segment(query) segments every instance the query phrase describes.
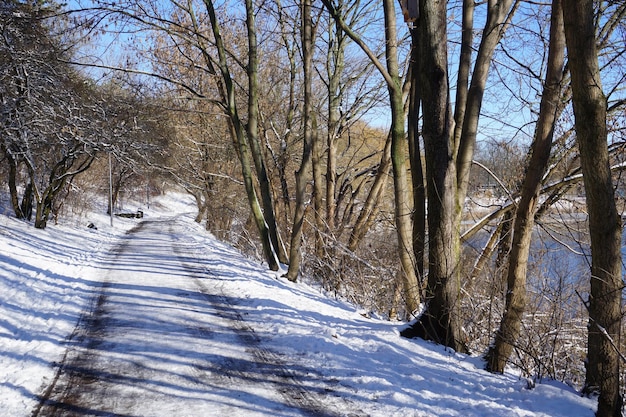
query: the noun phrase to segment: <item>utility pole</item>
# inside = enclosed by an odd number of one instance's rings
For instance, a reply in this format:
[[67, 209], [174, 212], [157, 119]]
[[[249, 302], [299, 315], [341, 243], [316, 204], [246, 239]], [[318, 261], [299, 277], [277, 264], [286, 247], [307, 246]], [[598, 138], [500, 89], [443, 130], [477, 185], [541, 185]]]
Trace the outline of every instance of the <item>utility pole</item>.
[[109, 202], [110, 222], [110, 226], [113, 227], [113, 205], [112, 184], [112, 167], [111, 154], [109, 151], [108, 155], [109, 161]]

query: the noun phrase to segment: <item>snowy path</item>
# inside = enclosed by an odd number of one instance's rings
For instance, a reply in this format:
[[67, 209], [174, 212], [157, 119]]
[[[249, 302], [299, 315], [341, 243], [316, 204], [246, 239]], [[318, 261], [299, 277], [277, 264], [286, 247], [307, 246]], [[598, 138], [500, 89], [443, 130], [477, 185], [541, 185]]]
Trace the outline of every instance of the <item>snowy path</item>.
[[91, 311], [85, 312], [69, 342], [66, 356], [33, 416], [269, 416], [334, 416], [340, 414], [324, 408], [324, 392], [307, 390], [299, 383], [297, 371], [283, 363], [279, 355], [263, 347], [263, 342], [242, 318], [236, 298], [224, 292], [218, 275], [212, 276], [210, 266], [197, 260], [193, 239], [186, 239], [175, 219], [143, 222], [130, 232], [107, 258], [102, 266], [102, 288], [92, 302]]
[[541, 379], [533, 389], [513, 370], [501, 376], [486, 373], [481, 356], [465, 356], [423, 340], [408, 340], [398, 336], [402, 324], [372, 316], [365, 309], [324, 293], [317, 285], [289, 282], [257, 260], [244, 258], [236, 249], [215, 239], [193, 220], [195, 204], [190, 196], [175, 194], [163, 196], [139, 225], [136, 219], [119, 219], [111, 229], [105, 215], [88, 215], [100, 228], [87, 230], [82, 220], [73, 225], [54, 225], [41, 232], [27, 223], [0, 214], [0, 417], [108, 416], [133, 417], [284, 417], [306, 416], [337, 417], [593, 417], [597, 403], [562, 383]]

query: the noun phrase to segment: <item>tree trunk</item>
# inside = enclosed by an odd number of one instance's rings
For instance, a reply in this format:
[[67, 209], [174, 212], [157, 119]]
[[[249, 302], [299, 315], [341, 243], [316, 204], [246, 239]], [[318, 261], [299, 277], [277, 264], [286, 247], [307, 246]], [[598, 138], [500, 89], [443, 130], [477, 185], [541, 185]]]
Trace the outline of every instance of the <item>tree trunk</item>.
[[458, 351], [467, 351], [461, 335], [461, 328], [457, 302], [459, 289], [460, 236], [455, 219], [456, 175], [452, 129], [453, 123], [450, 102], [448, 77], [447, 40], [447, 2], [440, 0], [431, 1], [423, 0], [420, 3], [420, 15], [418, 27], [420, 64], [419, 69], [419, 84], [423, 105], [423, 133], [426, 163], [426, 177], [428, 202], [429, 258], [429, 268], [426, 292], [426, 309], [415, 325], [402, 333], [406, 337], [418, 336], [450, 347]]
[[[494, 52], [506, 29], [505, 21], [510, 15], [512, 0], [489, 0], [487, 17], [476, 59], [470, 85], [466, 95], [466, 102], [458, 103], [463, 107], [461, 111], [457, 111], [457, 116], [463, 119], [456, 119], [457, 129], [455, 135], [455, 158], [457, 162], [457, 211], [458, 221], [460, 221], [469, 181], [470, 169], [472, 164], [480, 114], [486, 83]], [[469, 29], [468, 22], [464, 22], [463, 35], [467, 38]], [[463, 50], [462, 63], [466, 60], [470, 51]], [[462, 87], [456, 99], [461, 99], [463, 89]], [[462, 124], [462, 131], [458, 132], [458, 124]], [[464, 20], [469, 18], [464, 10]], [[465, 74], [461, 70], [460, 75]]]
[[313, 184], [313, 195], [315, 223], [316, 227], [315, 234], [315, 247], [316, 257], [320, 259], [324, 257], [324, 235], [328, 233], [323, 215], [324, 211], [324, 194], [323, 179], [322, 154], [321, 143], [317, 135], [318, 128], [317, 119], [314, 112], [312, 114], [312, 162]]
[[[47, 226], [47, 222], [52, 210], [54, 201], [66, 183], [65, 178], [55, 178], [40, 194], [35, 187], [33, 191], [36, 197], [36, 205], [34, 227], [38, 229], [45, 229]], [[55, 177], [54, 172], [50, 176]]]
[[547, 169], [551, 150], [555, 122], [560, 110], [561, 84], [563, 73], [565, 41], [564, 37], [561, 0], [553, 0], [548, 58], [546, 79], [540, 105], [540, 111], [525, 177], [522, 186], [520, 199], [515, 216], [511, 249], [508, 259], [506, 304], [503, 317], [493, 345], [489, 349], [486, 358], [488, 371], [502, 373], [519, 336], [526, 300], [526, 283], [527, 267], [535, 216], [542, 180]]
[[123, 172], [120, 172], [115, 181], [112, 188], [111, 193], [111, 197], [108, 202], [107, 206], [107, 210], [106, 214], [110, 215], [114, 210], [117, 205], [120, 192], [122, 187], [123, 179]]
[[[35, 227], [41, 229], [45, 228], [50, 215], [53, 211], [55, 201], [57, 201], [60, 193], [77, 175], [89, 169], [95, 158], [93, 155], [87, 155], [81, 158], [77, 158], [73, 152], [69, 152], [70, 156], [67, 156], [56, 163], [48, 175], [50, 182], [41, 192], [36, 185], [35, 170], [32, 164], [28, 166], [31, 188], [36, 204]], [[79, 144], [77, 148], [83, 147]]]
[[616, 209], [608, 152], [606, 117], [607, 103], [601, 87], [594, 23], [593, 0], [563, 0], [564, 21], [571, 76], [576, 131], [585, 188], [591, 243], [591, 290], [588, 304], [589, 314], [587, 371], [584, 391], [588, 393], [599, 392], [597, 417], [620, 417], [623, 402], [619, 388], [620, 359], [615, 344], [619, 345], [620, 335], [622, 291], [623, 287], [621, 272], [621, 222]]
[[391, 107], [391, 133], [392, 137], [391, 152], [394, 186], [396, 231], [398, 240], [398, 249], [403, 275], [405, 304], [408, 315], [414, 312], [419, 308], [420, 298], [420, 289], [415, 268], [416, 262], [413, 254], [411, 213], [412, 209], [408, 184], [405, 129], [404, 130], [405, 117], [401, 79], [399, 75], [396, 24], [394, 0], [383, 0], [385, 20], [386, 52], [387, 70], [392, 81], [388, 86], [389, 96]]
[[53, 200], [53, 196], [46, 192], [43, 201], [37, 201], [35, 218], [34, 227], [38, 229], [45, 229], [47, 226], [47, 222], [49, 218], [52, 208]]
[[29, 182], [25, 188], [24, 195], [23, 195], [20, 207], [21, 212], [26, 220], [30, 221], [32, 219], [33, 205], [33, 183]]
[[461, 45], [457, 81], [457, 88], [455, 102], [455, 120], [454, 141], [456, 145], [460, 143], [463, 130], [463, 122], [465, 115], [468, 98], [468, 94], [471, 66], [471, 61], [473, 49], [474, 16], [475, 4], [474, 0], [463, 0]]
[[417, 273], [420, 285], [420, 296], [423, 284], [425, 251], [426, 237], [426, 191], [424, 183], [424, 174], [419, 140], [420, 134], [418, 126], [421, 99], [419, 87], [419, 62], [418, 45], [419, 39], [415, 29], [411, 29], [412, 47], [411, 46], [410, 84], [408, 118], [408, 130], [410, 161], [412, 181], [413, 201], [413, 249], [416, 266], [415, 268]]
[[17, 188], [17, 163], [13, 156], [8, 152], [4, 146], [2, 148], [7, 159], [9, 169], [8, 176], [8, 184], [10, 196], [11, 204], [13, 208], [15, 215], [17, 219], [25, 219], [26, 217], [22, 210], [20, 203], [19, 194]]
[[256, 31], [255, 16], [252, 0], [246, 0], [246, 23], [248, 38], [248, 63], [247, 67], [248, 83], [248, 111], [247, 132], [252, 157], [255, 167], [260, 190], [263, 213], [273, 250], [279, 261], [286, 264], [288, 261], [282, 240], [279, 235], [272, 196], [271, 185], [267, 173], [266, 167], [259, 142], [258, 127], [259, 114], [258, 105], [258, 57]]
[[[341, 133], [340, 122], [341, 116], [339, 107], [341, 106], [343, 92], [341, 86], [341, 77], [345, 67], [344, 55], [346, 43], [343, 39], [342, 30], [338, 23], [331, 21], [329, 32], [330, 39], [327, 59], [328, 93], [329, 93], [328, 104], [327, 140], [326, 205], [326, 221], [328, 229], [332, 231], [335, 227], [336, 205], [337, 163], [337, 140]], [[331, 63], [335, 64], [331, 67]]]
[[286, 276], [290, 281], [296, 281], [299, 273], [301, 257], [302, 232], [306, 208], [306, 189], [310, 174], [311, 157], [313, 132], [312, 133], [311, 118], [313, 109], [312, 102], [312, 75], [313, 43], [313, 26], [311, 12], [311, 0], [302, 0], [302, 44], [304, 68], [304, 95], [303, 118], [304, 127], [303, 154], [300, 168], [296, 173], [296, 198], [289, 256], [289, 267]]
[[279, 264], [270, 239], [270, 233], [257, 197], [250, 162], [250, 151], [238, 113], [235, 97], [235, 90], [227, 63], [226, 52], [212, 0], [204, 0], [211, 24], [219, 59], [218, 64], [222, 79], [222, 85], [225, 105], [233, 138], [235, 142], [241, 164], [242, 175], [248, 200], [255, 223], [259, 233], [265, 257], [271, 270], [279, 270]]

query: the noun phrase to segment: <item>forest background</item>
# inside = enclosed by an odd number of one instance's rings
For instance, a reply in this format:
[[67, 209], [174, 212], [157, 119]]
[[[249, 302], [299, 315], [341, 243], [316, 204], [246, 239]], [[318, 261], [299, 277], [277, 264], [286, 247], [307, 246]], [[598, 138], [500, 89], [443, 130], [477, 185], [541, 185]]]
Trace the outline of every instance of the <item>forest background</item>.
[[[420, 336], [462, 351], [485, 353], [487, 369], [497, 372], [514, 365], [532, 382], [545, 377], [565, 381], [601, 399], [598, 415], [621, 414], [624, 373], [622, 243], [624, 192], [626, 2], [555, 0], [551, 3], [510, 0], [429, 2], [357, 1], [165, 1], [137, 0], [73, 2], [67, 5], [11, 0], [2, 4], [0, 65], [2, 113], [1, 170], [16, 215], [44, 229], [49, 221], [84, 209], [91, 199], [109, 195], [109, 213], [127, 213], [125, 195], [145, 195], [145, 202], [174, 182], [196, 198], [198, 219], [206, 229], [294, 280], [306, 277], [332, 292], [389, 319], [415, 320], [407, 336]], [[594, 120], [580, 92], [594, 90], [602, 111]], [[574, 47], [578, 33], [593, 44]], [[596, 263], [605, 253], [612, 267]]]

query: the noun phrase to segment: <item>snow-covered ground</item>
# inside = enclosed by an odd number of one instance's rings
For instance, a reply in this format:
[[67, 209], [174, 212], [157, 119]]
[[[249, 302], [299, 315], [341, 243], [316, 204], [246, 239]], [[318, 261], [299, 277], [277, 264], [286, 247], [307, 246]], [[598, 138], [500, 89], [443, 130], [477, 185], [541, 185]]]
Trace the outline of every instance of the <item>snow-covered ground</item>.
[[[185, 249], [186, 269], [194, 270], [195, 280], [200, 275], [204, 287], [218, 287], [222, 297], [238, 300], [231, 307], [243, 324], [239, 331], [254, 329], [255, 344], [265, 355], [280, 361], [290, 374], [303, 390], [322, 394], [335, 415], [404, 416], [593, 416], [596, 404], [563, 384], [545, 381], [528, 390], [527, 383], [513, 374], [493, 375], [483, 371], [481, 358], [457, 354], [425, 341], [404, 339], [399, 336], [400, 324], [365, 317], [356, 306], [325, 296], [317, 288], [304, 284], [294, 284], [267, 270], [261, 265], [244, 258], [231, 248], [217, 241], [193, 221], [193, 202], [185, 196], [172, 194], [145, 211], [145, 220], [172, 219], [166, 233]], [[40, 397], [52, 382], [82, 313], [91, 306], [100, 289], [110, 251], [128, 237], [125, 233], [139, 223], [139, 219], [115, 219], [112, 229], [106, 216], [95, 215], [71, 225], [52, 225], [42, 231], [6, 215], [0, 215], [0, 405], [1, 415], [14, 417], [29, 416], [38, 405]], [[256, 390], [253, 395], [244, 395], [241, 382], [234, 378], [221, 378], [220, 393], [232, 390], [233, 395], [219, 397], [214, 393], [202, 393], [176, 380], [179, 370], [172, 370], [172, 385], [183, 391], [189, 389], [188, 395], [176, 394], [181, 416], [220, 416], [219, 408], [212, 401], [230, 401], [230, 416], [273, 415], [263, 390]], [[150, 352], [152, 356], [165, 358], [189, 348], [184, 337], [175, 345], [176, 338], [163, 334], [169, 344], [154, 344], [168, 351]], [[153, 275], [163, 280], [172, 257], [171, 248], [156, 245], [149, 256], [162, 257], [164, 270]], [[249, 360], [249, 351], [225, 344], [222, 348], [234, 360]], [[173, 305], [167, 305], [159, 319], [151, 309], [150, 318], [166, 324]], [[172, 417], [172, 410], [159, 411], [153, 408], [141, 415]], [[169, 280], [169, 286], [180, 285], [183, 294], [186, 287], [185, 277]], [[198, 409], [198, 398], [203, 398], [198, 413], [190, 414], [184, 410]], [[125, 303], [132, 303], [133, 296], [121, 293]], [[156, 280], [142, 283], [147, 287], [163, 284]], [[85, 227], [90, 220], [98, 226], [97, 230]], [[138, 303], [127, 305], [133, 311], [142, 308]], [[235, 343], [243, 338], [219, 339]], [[236, 411], [241, 398], [247, 403]], [[207, 332], [206, 345], [213, 343]], [[137, 291], [136, 286], [128, 285], [129, 291]], [[198, 307], [188, 314], [203, 312]], [[202, 359], [197, 350], [193, 356]]]

